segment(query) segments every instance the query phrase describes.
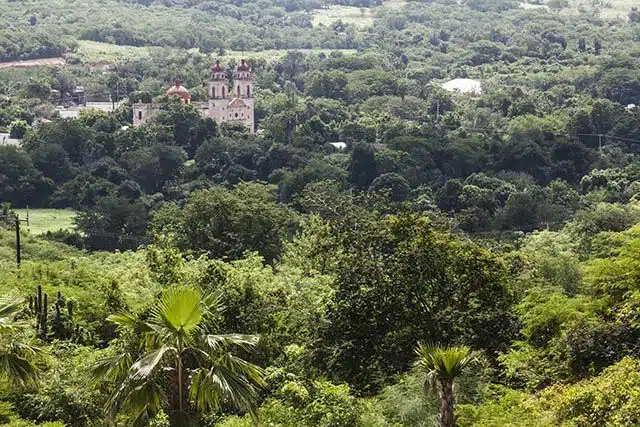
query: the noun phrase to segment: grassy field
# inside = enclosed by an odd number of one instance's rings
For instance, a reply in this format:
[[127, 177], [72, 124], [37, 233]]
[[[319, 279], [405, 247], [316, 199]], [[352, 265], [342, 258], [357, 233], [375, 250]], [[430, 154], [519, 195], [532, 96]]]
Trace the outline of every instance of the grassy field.
[[[76, 214], [73, 210], [67, 209], [29, 209], [29, 221], [31, 233], [35, 235], [46, 233], [48, 231], [56, 231], [61, 229], [66, 230], [73, 229], [74, 225], [73, 220]], [[15, 209], [16, 213], [18, 213], [21, 219], [27, 219], [27, 209]], [[23, 222], [22, 225], [26, 230], [27, 224]]]
[[[222, 56], [215, 54], [216, 53], [211, 54], [212, 59], [231, 60], [238, 61], [242, 59], [263, 59], [268, 62], [277, 60], [283, 57], [289, 50], [265, 50], [257, 52], [243, 51], [228, 51]], [[334, 51], [339, 51], [345, 54], [353, 54], [357, 52], [355, 49], [296, 49], [294, 50], [307, 54], [312, 53], [316, 54], [323, 53], [327, 55]]]
[[[105, 43], [86, 41], [78, 41], [78, 48], [75, 54], [79, 57], [84, 64], [103, 64], [116, 63], [124, 59], [136, 57], [149, 56], [152, 48], [116, 45]], [[264, 59], [268, 61], [278, 60], [286, 54], [289, 50], [268, 50], [252, 52], [253, 51], [236, 51], [228, 50], [221, 56], [216, 53], [211, 54], [212, 61], [217, 58], [223, 60], [234, 60], [238, 61], [244, 58]], [[297, 49], [305, 53], [322, 53], [328, 54], [335, 50], [325, 49]], [[346, 54], [351, 54], [357, 51], [348, 49], [339, 50]]]
[[[612, 7], [601, 7], [600, 11], [601, 16], [606, 19], [621, 18], [626, 20], [628, 17], [628, 13], [631, 7], [636, 7], [640, 6], [640, 3], [636, 0], [612, 0], [608, 1], [604, 1], [604, 3], [609, 5]], [[591, 4], [591, 2], [586, 0], [580, 0], [575, 2], [585, 7], [589, 7]]]
[[313, 22], [314, 26], [319, 25], [329, 26], [340, 19], [344, 23], [353, 24], [360, 27], [365, 27], [373, 24], [374, 16], [374, 9], [370, 8], [362, 8], [347, 6], [335, 6], [331, 6], [325, 9], [315, 10], [313, 13]]
[[372, 25], [374, 20], [376, 11], [381, 8], [400, 9], [405, 4], [405, 0], [386, 0], [382, 6], [374, 8], [364, 8], [334, 5], [324, 9], [317, 10], [313, 12], [313, 21], [314, 25], [321, 25], [329, 26], [340, 19], [343, 23], [350, 23], [362, 28]]
[[78, 47], [75, 53], [81, 60], [84, 64], [97, 64], [118, 62], [125, 59], [150, 56], [149, 48], [145, 47], [127, 46], [117, 45], [106, 43], [82, 40], [78, 40]]
[[[626, 20], [630, 9], [638, 6], [638, 0], [604, 0], [602, 5], [598, 7], [600, 17], [606, 19], [621, 19]], [[558, 12], [561, 14], [576, 14], [580, 12], [580, 10], [587, 12], [594, 10], [593, 0], [569, 0], [569, 8], [565, 8]], [[540, 8], [547, 8], [547, 5], [534, 5], [524, 2], [520, 4], [525, 9]]]

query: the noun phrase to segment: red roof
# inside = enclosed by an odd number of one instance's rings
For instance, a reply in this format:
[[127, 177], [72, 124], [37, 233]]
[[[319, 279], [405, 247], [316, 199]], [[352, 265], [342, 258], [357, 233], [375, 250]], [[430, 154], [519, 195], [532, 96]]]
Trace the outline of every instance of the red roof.
[[190, 100], [191, 98], [190, 92], [183, 86], [181, 86], [181, 82], [178, 80], [176, 80], [176, 84], [167, 90], [166, 94], [172, 96], [178, 96], [184, 100]]
[[215, 72], [222, 72], [224, 71], [222, 67], [220, 66], [220, 62], [218, 59], [215, 64], [212, 68], [212, 71]]
[[250, 71], [250, 67], [248, 63], [243, 59], [241, 62], [241, 63], [237, 68], [238, 71]]

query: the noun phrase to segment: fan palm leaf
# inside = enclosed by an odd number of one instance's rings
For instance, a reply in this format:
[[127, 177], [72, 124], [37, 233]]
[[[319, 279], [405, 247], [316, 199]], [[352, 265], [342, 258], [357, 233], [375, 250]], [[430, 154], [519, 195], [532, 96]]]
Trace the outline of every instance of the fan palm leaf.
[[122, 382], [127, 375], [129, 370], [133, 364], [133, 360], [132, 355], [128, 352], [124, 352], [115, 356], [103, 358], [97, 361], [93, 366], [91, 372], [92, 379], [99, 381], [106, 380], [116, 382]]
[[0, 333], [3, 337], [3, 345], [0, 351], [0, 374], [8, 379], [17, 387], [35, 387], [38, 374], [38, 370], [33, 361], [42, 356], [45, 352], [38, 347], [20, 341], [22, 327], [26, 325], [26, 322], [15, 322], [12, 318], [20, 309], [24, 299], [10, 296], [0, 298]]
[[164, 345], [156, 350], [147, 353], [137, 360], [131, 367], [129, 371], [129, 375], [133, 381], [143, 381], [151, 377], [161, 365], [163, 358], [168, 355], [172, 355], [176, 356], [178, 352], [174, 346]]
[[21, 304], [25, 301], [21, 298], [8, 296], [0, 298], [0, 333], [11, 333], [16, 332], [16, 328], [20, 325], [13, 321], [12, 316], [17, 313], [20, 309]]
[[232, 334], [217, 335], [213, 334], [209, 334], [204, 337], [204, 342], [210, 351], [216, 353], [220, 351], [224, 351], [230, 348], [236, 347], [248, 351], [257, 345], [259, 341], [258, 337], [254, 335]]
[[198, 326], [204, 315], [201, 302], [202, 293], [194, 287], [182, 287], [184, 288], [173, 287], [163, 292], [160, 302], [153, 310], [154, 319], [154, 323], [165, 328], [172, 333], [187, 335], [195, 330]]
[[[172, 414], [178, 417], [188, 416], [188, 411], [183, 409], [192, 406], [198, 411], [207, 412], [221, 409], [223, 405], [231, 405], [256, 417], [255, 409], [260, 388], [266, 386], [262, 369], [234, 355], [233, 350], [250, 351], [258, 342], [258, 337], [251, 335], [210, 333], [216, 318], [223, 306], [220, 293], [203, 295], [201, 291], [192, 287], [172, 287], [163, 292], [157, 305], [152, 308], [150, 321], [143, 322], [132, 314], [122, 313], [108, 317], [110, 321], [126, 329], [137, 332], [139, 348], [142, 353], [134, 363], [132, 355], [122, 355], [101, 360], [94, 367], [94, 375], [104, 380], [114, 381], [119, 383], [106, 406], [111, 416], [123, 411], [128, 413], [139, 423], [144, 423], [154, 413], [168, 405], [166, 389], [167, 381], [172, 390], [177, 390], [178, 411]], [[183, 399], [183, 388], [189, 391], [189, 399]], [[171, 398], [173, 406], [177, 402]]]
[[0, 373], [10, 379], [14, 386], [21, 387], [28, 387], [35, 386], [38, 373], [36, 366], [28, 359], [15, 352], [10, 351], [6, 352], [0, 352]]
[[235, 371], [223, 366], [216, 366], [209, 368], [201, 368], [197, 369], [193, 372], [190, 390], [190, 398], [194, 403], [198, 410], [204, 412], [222, 410], [222, 404], [226, 402], [231, 405], [250, 414], [255, 419], [257, 416], [255, 409], [258, 396], [258, 388], [246, 377], [240, 375]]

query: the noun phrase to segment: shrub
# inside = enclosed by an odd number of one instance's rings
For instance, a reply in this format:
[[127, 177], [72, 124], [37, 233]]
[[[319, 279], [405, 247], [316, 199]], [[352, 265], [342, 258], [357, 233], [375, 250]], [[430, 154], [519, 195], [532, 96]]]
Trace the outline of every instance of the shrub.
[[22, 120], [16, 120], [10, 123], [9, 130], [10, 138], [19, 139], [23, 139], [29, 127], [26, 121]]

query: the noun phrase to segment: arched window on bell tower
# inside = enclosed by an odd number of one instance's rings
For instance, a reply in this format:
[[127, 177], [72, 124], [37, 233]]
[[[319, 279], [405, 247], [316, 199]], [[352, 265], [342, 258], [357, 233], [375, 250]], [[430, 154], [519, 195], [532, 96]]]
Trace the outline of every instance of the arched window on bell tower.
[[239, 84], [237, 87], [237, 90], [236, 97], [240, 97], [241, 95], [241, 88]]
[[249, 97], [251, 96], [251, 90], [250, 85], [247, 85], [246, 88], [246, 96]]
[[212, 94], [211, 94], [213, 99], [215, 99], [216, 95], [215, 87], [216, 86], [212, 87]]
[[224, 86], [222, 89], [222, 98], [226, 98], [226, 90]]

